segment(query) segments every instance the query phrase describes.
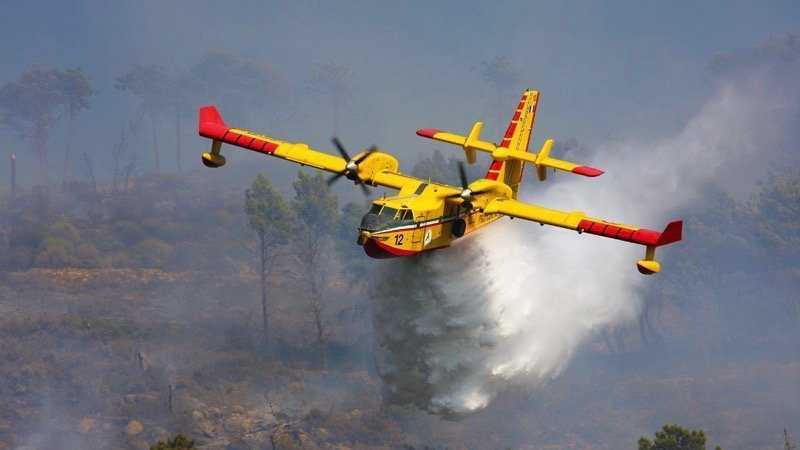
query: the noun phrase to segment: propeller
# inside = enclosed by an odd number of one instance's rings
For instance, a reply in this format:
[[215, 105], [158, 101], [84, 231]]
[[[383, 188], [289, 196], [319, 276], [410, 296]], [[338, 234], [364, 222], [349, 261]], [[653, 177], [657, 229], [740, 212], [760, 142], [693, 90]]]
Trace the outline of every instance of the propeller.
[[365, 195], [369, 195], [369, 190], [362, 180], [358, 177], [358, 165], [372, 153], [378, 150], [376, 146], [371, 146], [362, 154], [355, 159], [351, 158], [339, 139], [336, 137], [332, 137], [332, 142], [340, 154], [347, 162], [344, 170], [331, 176], [326, 182], [329, 187], [343, 176], [353, 181], [360, 186]]
[[471, 203], [472, 195], [482, 193], [487, 189], [473, 191], [470, 189], [465, 168], [463, 162], [459, 161], [458, 166], [459, 177], [462, 189], [459, 193], [448, 196], [447, 198], [460, 198], [463, 200], [460, 206], [464, 208], [468, 211], [472, 210], [472, 205]]

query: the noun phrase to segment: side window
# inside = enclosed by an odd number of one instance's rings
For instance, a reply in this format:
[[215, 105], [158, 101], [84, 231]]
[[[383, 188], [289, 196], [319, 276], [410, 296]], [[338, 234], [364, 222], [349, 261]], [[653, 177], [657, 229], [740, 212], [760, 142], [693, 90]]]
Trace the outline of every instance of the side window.
[[403, 221], [413, 221], [413, 213], [410, 209], [406, 209], [401, 219]]

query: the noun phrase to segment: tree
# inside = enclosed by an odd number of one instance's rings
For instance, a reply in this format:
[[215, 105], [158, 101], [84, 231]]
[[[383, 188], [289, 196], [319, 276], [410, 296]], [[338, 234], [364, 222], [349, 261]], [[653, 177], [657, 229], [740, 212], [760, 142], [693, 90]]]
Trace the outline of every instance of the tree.
[[333, 119], [333, 127], [334, 135], [338, 134], [339, 128], [339, 117], [341, 108], [347, 105], [352, 99], [353, 92], [352, 83], [353, 74], [351, 69], [345, 65], [334, 62], [327, 62], [316, 66], [313, 71], [312, 76], [308, 83], [309, 90], [316, 95], [328, 98], [332, 109]]
[[[702, 430], [688, 430], [674, 424], [667, 424], [662, 427], [662, 430], [655, 433], [655, 437], [652, 441], [646, 437], [641, 437], [638, 442], [638, 446], [639, 450], [706, 450], [706, 436]], [[722, 450], [718, 445], [715, 450]]]
[[29, 138], [39, 159], [41, 182], [48, 185], [48, 151], [47, 144], [50, 129], [59, 119], [66, 101], [62, 83], [63, 79], [63, 72], [55, 69], [37, 66], [22, 74], [18, 80], [7, 83], [0, 88], [0, 124], [17, 132], [24, 140]]
[[203, 101], [217, 103], [225, 111], [225, 115], [233, 120], [242, 120], [244, 124], [249, 122], [249, 112], [255, 110], [260, 112], [260, 117], [268, 117], [270, 123], [262, 124], [272, 130], [276, 123], [291, 113], [291, 91], [287, 81], [273, 66], [226, 52], [216, 51], [207, 53], [189, 71]]
[[69, 174], [72, 140], [74, 132], [73, 128], [75, 118], [81, 111], [90, 108], [89, 99], [94, 93], [91, 87], [90, 78], [79, 68], [67, 69], [59, 73], [59, 79], [60, 89], [63, 94], [68, 124], [62, 180], [66, 180]]
[[260, 277], [263, 339], [265, 344], [269, 344], [269, 328], [268, 287], [267, 278], [274, 260], [277, 247], [285, 243], [289, 237], [291, 220], [291, 213], [281, 194], [273, 188], [269, 181], [262, 175], [258, 175], [246, 193], [245, 200], [245, 210], [250, 228], [255, 232], [258, 238], [258, 251], [260, 266]]
[[163, 67], [156, 65], [136, 65], [124, 75], [117, 77], [115, 87], [120, 90], [129, 92], [140, 100], [140, 107], [150, 119], [152, 132], [152, 141], [155, 167], [156, 171], [160, 171], [160, 154], [158, 144], [158, 132], [157, 123], [160, 114], [172, 106], [171, 100], [174, 84]]
[[182, 171], [182, 128], [183, 119], [187, 117], [193, 117], [196, 112], [195, 104], [190, 100], [196, 97], [197, 93], [200, 92], [200, 82], [189, 72], [182, 71], [172, 75], [169, 80], [171, 85], [170, 94], [168, 100], [171, 111], [175, 119], [175, 147], [176, 167], [179, 172]]
[[[429, 156], [419, 158], [412, 169], [411, 174], [422, 179], [449, 184], [456, 186], [460, 185], [458, 166], [459, 158], [451, 154], [446, 159], [440, 150], [437, 149]], [[468, 179], [473, 180], [481, 178], [484, 176], [487, 167], [479, 164], [465, 166]]]
[[315, 337], [318, 348], [321, 366], [325, 367], [327, 363], [326, 346], [328, 338], [324, 319], [324, 309], [322, 291], [327, 276], [327, 272], [323, 261], [327, 247], [335, 230], [338, 219], [337, 199], [321, 174], [310, 175], [299, 171], [297, 180], [293, 184], [295, 196], [293, 203], [297, 218], [300, 235], [297, 244], [298, 255], [303, 262], [308, 274], [308, 281], [310, 290], [309, 307], [316, 333]]
[[357, 283], [364, 280], [363, 274], [367, 271], [369, 263], [363, 256], [363, 249], [356, 243], [358, 230], [362, 217], [369, 208], [369, 205], [360, 204], [355, 202], [349, 202], [341, 208], [338, 221], [335, 226], [336, 232], [336, 249], [346, 271], [345, 276], [349, 279], [351, 283]]
[[150, 447], [150, 450], [191, 450], [196, 448], [194, 441], [189, 439], [185, 436], [181, 434], [177, 434], [173, 439], [169, 439], [169, 438], [165, 441], [158, 441], [157, 443]]

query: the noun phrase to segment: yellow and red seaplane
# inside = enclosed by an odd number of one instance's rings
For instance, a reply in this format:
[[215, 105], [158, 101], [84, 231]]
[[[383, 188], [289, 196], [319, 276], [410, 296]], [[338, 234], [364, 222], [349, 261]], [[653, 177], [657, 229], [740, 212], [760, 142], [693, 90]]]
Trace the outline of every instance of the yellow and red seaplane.
[[655, 249], [682, 239], [682, 221], [670, 222], [662, 232], [590, 217], [580, 211], [560, 211], [517, 200], [525, 164], [533, 165], [539, 181], [546, 180], [548, 168], [588, 177], [602, 175], [602, 170], [550, 157], [553, 139], [546, 140], [538, 153], [528, 152], [528, 146], [534, 124], [539, 97], [539, 91], [525, 90], [504, 135], [498, 145], [480, 138], [483, 123], [477, 122], [466, 136], [428, 128], [416, 131], [419, 136], [462, 147], [470, 164], [475, 163], [477, 151], [488, 153], [493, 160], [484, 178], [468, 182], [463, 166], [459, 165], [461, 186], [452, 186], [401, 174], [397, 158], [372, 146], [351, 157], [336, 137], [332, 141], [340, 156], [315, 150], [303, 143], [288, 142], [243, 129], [227, 126], [214, 106], [201, 107], [199, 113], [199, 135], [212, 140], [211, 151], [203, 153], [202, 160], [207, 167], [216, 168], [225, 164], [225, 159], [220, 152], [222, 143], [228, 144], [333, 173], [329, 184], [343, 177], [352, 181], [368, 193], [366, 186], [381, 186], [397, 190], [397, 195], [373, 200], [371, 208], [363, 217], [359, 228], [357, 241], [369, 256], [376, 258], [410, 256], [450, 246], [453, 242], [505, 216], [517, 218], [642, 245], [646, 248], [644, 258], [636, 263], [642, 275], [660, 272], [660, 264], [655, 259]]

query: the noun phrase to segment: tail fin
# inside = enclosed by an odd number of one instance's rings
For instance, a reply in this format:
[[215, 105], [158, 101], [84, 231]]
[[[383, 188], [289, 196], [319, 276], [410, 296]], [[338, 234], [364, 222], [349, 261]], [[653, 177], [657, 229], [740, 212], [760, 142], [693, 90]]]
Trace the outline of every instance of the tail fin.
[[[522, 95], [514, 114], [498, 147], [503, 147], [512, 151], [527, 152], [529, 143], [533, 130], [538, 102], [539, 92], [534, 90], [525, 90]], [[515, 199], [521, 183], [525, 161], [510, 158], [505, 160], [493, 160], [486, 175], [487, 179], [501, 181], [510, 186]]]
[[682, 239], [683, 220], [677, 220], [669, 223], [664, 230], [659, 236], [657, 241], [656, 246], [662, 246], [677, 242]]
[[226, 161], [224, 157], [220, 153], [222, 141], [228, 129], [216, 107], [212, 106], [205, 106], [200, 108], [198, 116], [198, 131], [201, 136], [212, 139], [212, 147], [210, 152], [204, 152], [202, 155], [202, 161], [205, 166], [211, 168], [217, 168], [225, 165]]
[[649, 231], [651, 241], [654, 237], [656, 242], [650, 242], [646, 249], [645, 258], [637, 262], [637, 268], [641, 274], [649, 275], [660, 272], [660, 263], [655, 258], [656, 248], [662, 246], [677, 242], [682, 239], [683, 220], [677, 220], [669, 223], [661, 233]]

